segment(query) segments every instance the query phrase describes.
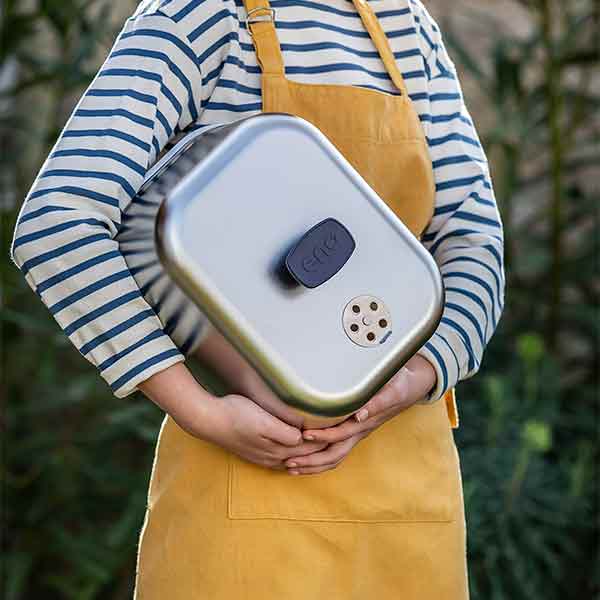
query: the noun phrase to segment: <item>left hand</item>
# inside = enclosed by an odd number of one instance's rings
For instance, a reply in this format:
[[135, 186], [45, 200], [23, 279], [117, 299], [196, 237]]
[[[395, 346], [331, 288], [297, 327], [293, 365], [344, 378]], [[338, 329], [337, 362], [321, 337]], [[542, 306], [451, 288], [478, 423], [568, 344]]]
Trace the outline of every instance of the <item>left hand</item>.
[[329, 444], [324, 450], [304, 456], [291, 457], [284, 462], [288, 472], [293, 475], [314, 474], [336, 468], [344, 459], [356, 444], [384, 423], [425, 397], [436, 383], [436, 374], [432, 365], [420, 355], [415, 355], [406, 363], [404, 367], [383, 386], [358, 412], [339, 424], [329, 428], [304, 430], [303, 435], [304, 439], [310, 441], [325, 442]]

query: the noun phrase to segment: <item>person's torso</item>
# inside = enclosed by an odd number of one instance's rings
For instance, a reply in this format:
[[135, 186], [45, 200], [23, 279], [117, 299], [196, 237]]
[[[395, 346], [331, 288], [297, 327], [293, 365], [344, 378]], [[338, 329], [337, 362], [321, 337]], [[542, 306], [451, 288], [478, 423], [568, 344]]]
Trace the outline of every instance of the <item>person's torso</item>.
[[[273, 0], [270, 5], [275, 11], [275, 23], [284, 59], [286, 76], [289, 80], [311, 84], [330, 84], [360, 86], [393, 94], [398, 93], [351, 0], [331, 0], [324, 2], [301, 0]], [[245, 23], [246, 12], [242, 0], [208, 0], [193, 4], [186, 0], [173, 0], [160, 3], [160, 10], [176, 21], [182, 33], [186, 35], [201, 65], [202, 104], [198, 120], [185, 131], [217, 123], [227, 123], [262, 111], [261, 76], [254, 46]], [[419, 31], [419, 24], [407, 0], [378, 0], [370, 3], [385, 33], [407, 86], [410, 96], [426, 128], [430, 111], [425, 56], [431, 49]], [[157, 2], [145, 2], [138, 8], [138, 14], [155, 9]], [[180, 138], [181, 133], [169, 141], [165, 152]]]
[[[191, 3], [187, 0], [171, 0], [158, 3], [161, 11], [177, 23], [182, 33], [186, 35], [202, 67], [197, 83], [203, 87], [203, 100], [197, 121], [171, 138], [159, 157], [163, 156], [187, 133], [210, 125], [227, 123], [262, 112], [261, 73], [254, 45], [245, 23], [246, 13], [243, 0], [207, 0]], [[302, 0], [274, 0], [270, 3], [275, 12], [275, 26], [284, 61], [286, 78], [293, 82], [317, 85], [357, 86], [393, 95], [401, 93], [392, 81], [374, 44], [351, 0], [334, 0], [324, 3]], [[411, 100], [426, 130], [429, 111], [426, 68], [419, 27], [407, 0], [378, 0], [370, 3], [384, 31], [406, 85]], [[196, 346], [201, 330], [206, 323], [206, 317], [165, 280], [161, 285], [152, 269], [134, 270], [134, 275], [141, 290], [151, 289], [144, 297], [157, 311], [169, 334], [180, 348], [187, 350]], [[136, 198], [125, 213], [125, 221], [135, 219], [138, 212], [148, 218], [149, 207], [145, 205], [136, 206]], [[156, 1], [141, 3], [136, 15], [157, 10]], [[137, 249], [130, 249], [125, 235], [119, 240], [124, 254]]]

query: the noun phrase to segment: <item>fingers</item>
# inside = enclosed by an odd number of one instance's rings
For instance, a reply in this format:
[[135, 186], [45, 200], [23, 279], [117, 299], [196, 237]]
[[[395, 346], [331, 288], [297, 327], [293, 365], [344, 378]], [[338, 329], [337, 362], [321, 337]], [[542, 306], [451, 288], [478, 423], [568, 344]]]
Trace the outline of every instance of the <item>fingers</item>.
[[272, 470], [282, 471], [285, 470], [285, 466], [282, 462], [275, 459], [263, 459], [258, 462], [258, 464]]
[[352, 418], [348, 419], [340, 424], [330, 428], [311, 430], [306, 430], [302, 433], [305, 440], [326, 441], [332, 444], [349, 438], [364, 431], [370, 431], [382, 422], [384, 416], [389, 416], [403, 407], [407, 402], [405, 374], [401, 370]]
[[362, 430], [363, 425], [351, 419], [349, 419], [334, 427], [315, 430], [306, 430], [303, 435], [305, 439], [312, 439], [319, 442], [323, 441], [329, 444], [340, 442], [349, 438], [358, 433]]
[[409, 407], [420, 398], [424, 397], [435, 384], [436, 380], [435, 368], [424, 358], [415, 354], [395, 376], [391, 378], [388, 382], [355, 416], [356, 421], [362, 422], [371, 417], [387, 411], [392, 407], [396, 407], [398, 412]]
[[265, 438], [261, 450], [248, 456], [247, 459], [254, 463], [267, 468], [282, 471], [287, 469], [285, 461], [294, 461], [296, 458], [301, 459], [312, 454], [318, 453], [326, 449], [330, 445], [325, 442], [305, 442], [292, 449], [284, 447], [278, 443]]
[[407, 373], [405, 369], [401, 369], [398, 373], [383, 386], [380, 391], [371, 398], [355, 415], [355, 420], [359, 422], [363, 422], [372, 417], [387, 411], [393, 407], [403, 406], [408, 401], [407, 394], [408, 390], [407, 379]]
[[360, 423], [351, 418], [337, 425], [329, 428], [310, 430], [305, 430], [303, 433], [304, 439], [311, 439], [319, 442], [324, 441], [331, 444], [346, 440], [359, 433], [371, 428], [371, 423], [366, 422]]
[[330, 464], [317, 467], [305, 467], [307, 468], [288, 470], [291, 475], [306, 475], [315, 474], [335, 469], [339, 465], [341, 461], [337, 463]]
[[365, 436], [399, 413], [402, 409], [397, 406], [391, 406], [390, 408], [370, 417], [365, 421], [358, 422], [353, 418], [349, 418], [341, 424], [328, 429], [310, 430], [303, 431], [305, 437], [316, 438], [317, 441], [326, 441], [331, 444], [343, 441], [357, 435]]
[[260, 450], [256, 450], [247, 456], [247, 460], [254, 463], [267, 468], [277, 470], [287, 470], [284, 462], [291, 457], [301, 457], [324, 450], [329, 445], [324, 442], [305, 442], [294, 448], [288, 448], [279, 443], [264, 438], [264, 442], [261, 445]]
[[342, 461], [357, 442], [359, 438], [352, 438], [329, 446], [324, 450], [305, 456], [294, 457], [285, 461], [285, 466], [289, 469], [291, 474], [304, 474], [308, 471], [313, 472], [320, 472], [313, 469], [320, 469], [325, 470], [333, 468]]
[[283, 461], [294, 457], [306, 456], [324, 450], [329, 445], [328, 442], [309, 442], [305, 441], [297, 446], [293, 448], [285, 448], [282, 457]]
[[288, 447], [294, 447], [299, 445], [303, 440], [301, 431], [298, 429], [289, 425], [278, 419], [269, 415], [263, 434], [264, 437], [270, 440], [281, 444]]

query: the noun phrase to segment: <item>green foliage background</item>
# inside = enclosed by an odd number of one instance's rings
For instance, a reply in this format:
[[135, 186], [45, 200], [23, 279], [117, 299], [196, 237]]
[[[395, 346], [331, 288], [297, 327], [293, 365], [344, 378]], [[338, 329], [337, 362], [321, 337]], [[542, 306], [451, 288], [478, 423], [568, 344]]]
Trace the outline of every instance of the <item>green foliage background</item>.
[[[592, 599], [600, 597], [598, 474], [599, 281], [598, 140], [598, 48], [594, 36], [600, 20], [598, 3], [592, 0], [562, 1], [513, 1], [528, 24], [523, 34], [507, 33], [487, 11], [461, 8], [458, 16], [442, 24], [452, 54], [464, 80], [469, 103], [492, 162], [493, 174], [506, 230], [508, 290], [506, 311], [478, 376], [459, 387], [461, 426], [455, 433], [461, 456], [468, 523], [471, 588], [474, 600]], [[161, 413], [143, 398], [116, 400], [92, 368], [73, 348], [9, 260], [7, 250], [20, 203], [80, 94], [95, 73], [116, 32], [115, 3], [107, 0], [5, 0], [1, 13], [0, 72], [5, 76], [0, 88], [0, 208], [2, 216], [2, 394], [5, 399], [2, 422], [2, 597], [8, 600], [32, 599], [117, 600], [131, 596], [137, 538], [142, 521], [152, 453]], [[484, 50], [466, 44], [465, 28], [488, 40]]]

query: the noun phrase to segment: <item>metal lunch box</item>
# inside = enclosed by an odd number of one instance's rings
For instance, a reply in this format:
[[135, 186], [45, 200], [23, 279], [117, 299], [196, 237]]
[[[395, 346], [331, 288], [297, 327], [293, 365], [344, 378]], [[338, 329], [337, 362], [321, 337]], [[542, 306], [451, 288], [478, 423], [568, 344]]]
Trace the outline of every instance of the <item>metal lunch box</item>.
[[210, 322], [248, 361], [278, 398], [313, 425], [337, 422], [359, 409], [431, 337], [441, 318], [444, 296], [441, 275], [431, 255], [319, 130], [301, 118], [281, 114], [262, 114], [188, 134], [148, 172], [143, 186], [125, 214], [117, 240], [134, 277], [148, 302], [155, 308], [166, 330], [185, 352], [202, 338], [202, 332]]

